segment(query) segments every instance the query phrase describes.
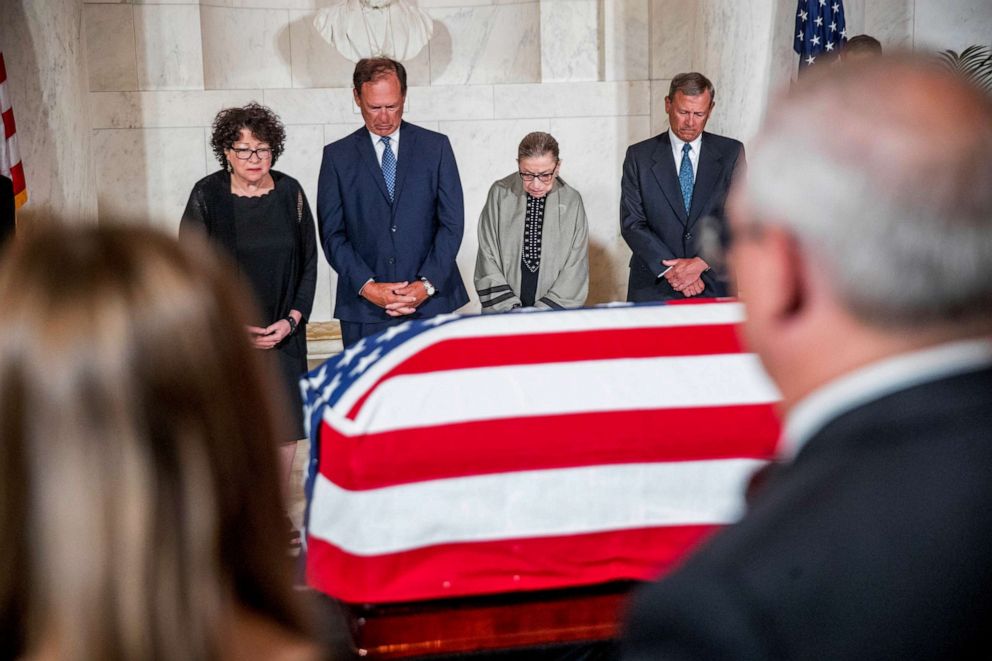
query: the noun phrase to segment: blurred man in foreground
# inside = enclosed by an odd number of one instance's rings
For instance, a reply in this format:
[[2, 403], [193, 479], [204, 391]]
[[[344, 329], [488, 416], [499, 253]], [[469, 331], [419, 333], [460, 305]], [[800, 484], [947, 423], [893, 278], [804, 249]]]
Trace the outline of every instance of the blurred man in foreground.
[[625, 659], [904, 659], [989, 658], [992, 644], [992, 438], [992, 103], [977, 90], [920, 58], [878, 58], [809, 76], [786, 98], [773, 101], [763, 130], [750, 151], [748, 178], [737, 183], [729, 201], [733, 244], [729, 255], [748, 311], [746, 338], [781, 389], [786, 422], [781, 461], [765, 474], [743, 520], [710, 540], [675, 573], [642, 591], [631, 606], [623, 648]]

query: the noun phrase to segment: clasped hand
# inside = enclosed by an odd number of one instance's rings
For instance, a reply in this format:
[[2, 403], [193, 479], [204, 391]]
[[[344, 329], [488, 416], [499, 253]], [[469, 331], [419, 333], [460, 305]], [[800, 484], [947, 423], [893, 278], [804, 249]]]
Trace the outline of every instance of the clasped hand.
[[291, 333], [291, 328], [289, 322], [284, 319], [280, 319], [267, 327], [247, 326], [250, 338], [254, 347], [260, 349], [271, 349], [278, 345], [281, 341]]
[[704, 291], [705, 285], [700, 276], [708, 266], [701, 258], [695, 257], [693, 258], [680, 258], [661, 261], [663, 265], [670, 268], [665, 272], [663, 276], [675, 290], [687, 297], [696, 296]]
[[388, 283], [369, 282], [362, 288], [361, 295], [374, 304], [385, 309], [388, 316], [397, 317], [412, 314], [428, 297], [424, 283], [418, 280], [411, 283], [407, 281]]

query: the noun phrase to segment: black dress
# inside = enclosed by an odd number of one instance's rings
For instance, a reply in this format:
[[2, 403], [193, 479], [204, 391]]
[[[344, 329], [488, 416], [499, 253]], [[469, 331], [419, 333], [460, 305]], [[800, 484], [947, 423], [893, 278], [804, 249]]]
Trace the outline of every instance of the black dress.
[[304, 438], [302, 401], [298, 381], [307, 370], [306, 321], [311, 313], [316, 281], [317, 262], [314, 223], [306, 197], [296, 179], [275, 171], [270, 171], [276, 188], [261, 197], [241, 197], [230, 193], [230, 176], [225, 170], [204, 177], [194, 186], [180, 225], [180, 239], [190, 231], [206, 231], [211, 240], [235, 259], [239, 272], [251, 287], [261, 316], [252, 323], [264, 328], [288, 315], [293, 308], [303, 315], [295, 333], [282, 341], [272, 352], [281, 374], [289, 409], [287, 417], [290, 425], [279, 440], [286, 442]]

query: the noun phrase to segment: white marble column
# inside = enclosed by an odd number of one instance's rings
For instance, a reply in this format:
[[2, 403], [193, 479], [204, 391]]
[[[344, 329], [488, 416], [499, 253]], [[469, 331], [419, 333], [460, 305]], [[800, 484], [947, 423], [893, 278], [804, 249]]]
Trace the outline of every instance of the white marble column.
[[36, 221], [57, 219], [67, 223], [96, 222], [96, 192], [91, 161], [86, 59], [83, 46], [81, 0], [9, 0], [4, 3], [3, 19], [0, 23], [0, 46], [3, 50], [15, 117], [21, 158], [24, 164], [29, 200], [18, 212], [18, 226], [22, 227]]
[[541, 74], [541, 82], [595, 81], [600, 79], [601, 58], [602, 54], [599, 24], [601, 8], [600, 0], [540, 0]]

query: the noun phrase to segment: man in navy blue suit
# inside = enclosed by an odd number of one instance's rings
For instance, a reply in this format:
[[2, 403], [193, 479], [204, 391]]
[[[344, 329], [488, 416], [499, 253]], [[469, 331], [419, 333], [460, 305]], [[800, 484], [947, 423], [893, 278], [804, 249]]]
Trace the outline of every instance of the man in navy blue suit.
[[359, 60], [353, 74], [354, 96], [366, 125], [347, 137], [325, 146], [319, 178], [317, 204], [322, 247], [330, 264], [338, 274], [335, 315], [340, 321], [345, 347], [409, 318], [429, 317], [456, 310], [469, 300], [455, 261], [464, 229], [463, 193], [453, 152], [447, 136], [401, 121], [407, 88], [405, 69], [401, 63], [383, 58]]
[[752, 480], [744, 519], [712, 536], [671, 574], [638, 592], [628, 611], [622, 647], [623, 661], [828, 659], [832, 661], [992, 659], [992, 234], [992, 101], [983, 90], [921, 55], [876, 58], [812, 71], [770, 102], [763, 127], [752, 143], [747, 175], [734, 184], [728, 203], [730, 230], [727, 255], [747, 310], [743, 335], [781, 391], [784, 425], [778, 460]]
[[701, 295], [707, 297], [728, 295], [725, 274], [717, 272], [699, 256], [704, 223], [718, 236], [725, 233], [724, 204], [733, 174], [744, 161], [743, 146], [739, 141], [703, 131], [714, 106], [715, 91], [711, 82], [700, 73], [682, 73], [673, 78], [664, 106], [671, 126], [668, 131], [629, 147], [624, 161], [621, 188], [620, 220], [622, 235], [632, 250], [627, 301], [653, 301]]

